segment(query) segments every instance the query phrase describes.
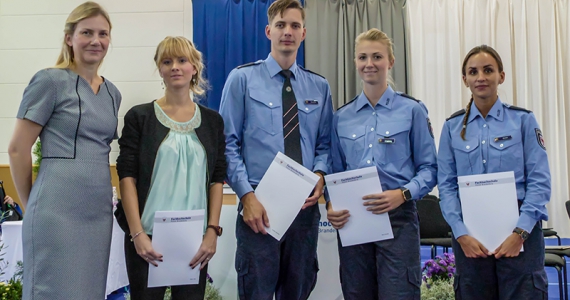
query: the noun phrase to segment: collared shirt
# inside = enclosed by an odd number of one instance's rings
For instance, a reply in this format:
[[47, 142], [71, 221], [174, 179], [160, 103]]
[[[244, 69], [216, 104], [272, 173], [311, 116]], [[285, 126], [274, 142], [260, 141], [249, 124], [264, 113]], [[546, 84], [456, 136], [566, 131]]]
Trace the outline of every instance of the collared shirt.
[[518, 199], [523, 201], [517, 226], [530, 233], [537, 221], [548, 219], [547, 212], [545, 205], [549, 201], [551, 192], [550, 175], [547, 155], [539, 126], [533, 113], [517, 108], [513, 108], [498, 99], [485, 118], [481, 114], [473, 102], [471, 106], [466, 128], [465, 141], [460, 137], [465, 114], [459, 114], [447, 120], [443, 127], [440, 142], [438, 158], [438, 188], [440, 193], [442, 213], [452, 229], [455, 238], [469, 234], [462, 219], [457, 180], [458, 176], [514, 171]]
[[333, 163], [333, 173], [373, 166], [377, 168], [383, 190], [392, 190], [402, 187], [408, 188], [414, 200], [420, 199], [431, 191], [436, 184], [437, 163], [435, 145], [426, 108], [421, 102], [414, 100], [395, 92], [389, 86], [380, 99], [374, 107], [370, 103], [363, 92], [356, 99], [339, 109], [334, 115], [331, 139], [331, 152]]
[[[226, 140], [227, 178], [228, 183], [240, 198], [247, 193], [253, 191], [252, 185], [257, 185], [268, 168], [271, 162], [279, 151], [284, 153], [283, 128], [282, 90], [285, 79], [279, 73], [282, 69], [270, 54], [267, 59], [235, 69], [230, 73], [224, 87], [219, 111], [224, 120]], [[290, 69], [293, 75], [291, 81], [297, 102], [303, 164], [308, 170], [330, 173], [330, 125], [332, 118], [332, 102], [328, 82], [322, 77], [306, 70], [294, 63]]]

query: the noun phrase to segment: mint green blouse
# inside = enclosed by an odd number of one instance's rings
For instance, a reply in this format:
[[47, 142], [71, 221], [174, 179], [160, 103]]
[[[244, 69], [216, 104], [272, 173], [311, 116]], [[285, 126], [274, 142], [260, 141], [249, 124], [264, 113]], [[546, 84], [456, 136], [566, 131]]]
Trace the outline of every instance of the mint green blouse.
[[170, 128], [170, 132], [160, 145], [155, 161], [148, 197], [141, 218], [143, 229], [148, 234], [152, 236], [155, 211], [174, 211], [204, 209], [207, 216], [207, 200], [206, 181], [207, 163], [205, 151], [194, 130], [201, 125], [201, 114], [198, 104], [193, 118], [187, 122], [177, 122], [169, 118], [155, 101], [154, 106], [156, 118], [166, 127]]

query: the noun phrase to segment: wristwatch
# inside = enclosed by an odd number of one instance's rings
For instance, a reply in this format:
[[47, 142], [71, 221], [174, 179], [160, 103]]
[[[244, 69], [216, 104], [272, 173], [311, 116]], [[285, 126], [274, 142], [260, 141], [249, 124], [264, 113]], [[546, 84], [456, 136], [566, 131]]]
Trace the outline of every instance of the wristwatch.
[[223, 228], [220, 226], [212, 225], [208, 225], [206, 229], [211, 228], [216, 232], [217, 236], [221, 236], [223, 232]]
[[406, 188], [404, 187], [400, 187], [401, 192], [402, 190], [402, 194], [403, 196], [405, 201], [409, 201], [412, 200], [412, 196], [410, 191]]
[[513, 230], [513, 233], [515, 233], [519, 235], [522, 239], [524, 241], [526, 241], [527, 240], [529, 236], [529, 232], [521, 228], [517, 227]]

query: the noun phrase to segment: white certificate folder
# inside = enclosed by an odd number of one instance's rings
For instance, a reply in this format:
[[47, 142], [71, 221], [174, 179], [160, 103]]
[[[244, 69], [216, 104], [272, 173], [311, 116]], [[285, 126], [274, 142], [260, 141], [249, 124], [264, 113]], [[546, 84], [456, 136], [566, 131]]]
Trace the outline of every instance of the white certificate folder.
[[278, 152], [268, 169], [262, 178], [255, 191], [255, 195], [266, 210], [270, 225], [267, 229], [268, 234], [279, 240], [281, 239], [296, 217], [304, 204], [306, 199], [310, 196], [320, 177], [304, 167], [282, 153]]
[[476, 239], [491, 252], [498, 248], [512, 232], [518, 222], [519, 214], [514, 172], [507, 172], [462, 176], [458, 177], [459, 192], [463, 221], [468, 231], [469, 235]]
[[178, 285], [199, 284], [200, 265], [192, 269], [189, 265], [192, 259], [198, 251], [201, 244], [204, 230], [205, 210], [189, 210], [187, 211], [157, 211], [155, 215], [152, 241], [152, 245], [155, 251], [163, 255], [163, 262], [158, 262], [158, 267], [149, 264], [148, 287], [173, 286]]
[[363, 205], [365, 201], [362, 197], [369, 194], [382, 193], [382, 188], [376, 167], [368, 167], [325, 176], [328, 191], [331, 203], [335, 211], [344, 210], [348, 210], [350, 214], [349, 221], [339, 230], [338, 230], [343, 247], [385, 240], [393, 238], [393, 233], [388, 213], [378, 214], [374, 214], [366, 209], [368, 207]]

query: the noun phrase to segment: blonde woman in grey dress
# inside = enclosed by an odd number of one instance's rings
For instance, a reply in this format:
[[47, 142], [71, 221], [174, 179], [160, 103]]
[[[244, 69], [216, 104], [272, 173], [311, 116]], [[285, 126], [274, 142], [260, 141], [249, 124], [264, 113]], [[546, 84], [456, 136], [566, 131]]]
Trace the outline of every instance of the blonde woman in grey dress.
[[[117, 115], [121, 99], [120, 93], [112, 83], [98, 74], [98, 69], [106, 54], [110, 39], [111, 25], [108, 14], [96, 3], [86, 2], [72, 11], [66, 22], [63, 48], [55, 67], [42, 70], [35, 74], [25, 91], [17, 116], [16, 126], [9, 147], [11, 171], [19, 196], [26, 211], [23, 226], [24, 282], [23, 300], [91, 299], [98, 300], [104, 299], [112, 230], [112, 191], [109, 164], [110, 144], [115, 137], [118, 122]], [[43, 160], [36, 180], [32, 186], [30, 149], [39, 135], [41, 140]]]

